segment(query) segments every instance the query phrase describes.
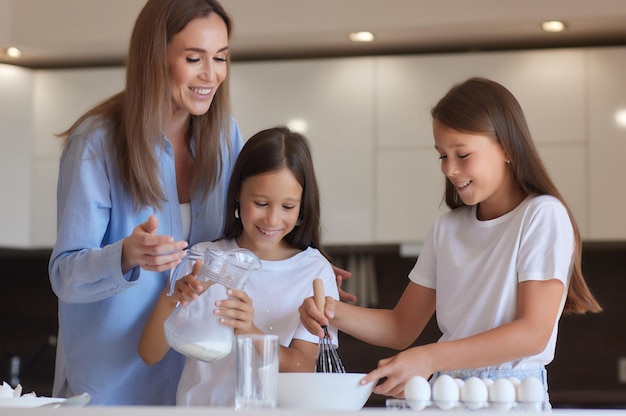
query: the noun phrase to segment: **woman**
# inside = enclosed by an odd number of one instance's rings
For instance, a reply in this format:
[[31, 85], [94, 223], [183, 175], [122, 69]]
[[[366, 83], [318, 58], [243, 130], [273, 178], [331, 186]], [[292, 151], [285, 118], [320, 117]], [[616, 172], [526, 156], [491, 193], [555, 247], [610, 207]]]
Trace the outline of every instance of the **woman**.
[[232, 21], [216, 0], [149, 0], [136, 20], [126, 64], [126, 88], [87, 112], [62, 135], [66, 140], [61, 160], [58, 185], [58, 235], [49, 266], [51, 285], [59, 299], [59, 331], [54, 396], [65, 396], [87, 392], [95, 405], [173, 405], [183, 360], [179, 354], [169, 353], [158, 365], [146, 366], [137, 353], [137, 344], [145, 322], [169, 276], [169, 270], [179, 263], [188, 244], [219, 237], [223, 230], [226, 189], [232, 166], [242, 146], [240, 131], [230, 115], [228, 78], [229, 66], [228, 45]]

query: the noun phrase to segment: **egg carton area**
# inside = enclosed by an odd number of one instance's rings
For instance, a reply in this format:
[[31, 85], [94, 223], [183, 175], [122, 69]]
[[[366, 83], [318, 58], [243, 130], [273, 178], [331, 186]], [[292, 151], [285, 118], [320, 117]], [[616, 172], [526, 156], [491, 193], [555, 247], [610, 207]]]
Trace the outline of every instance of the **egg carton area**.
[[402, 399], [386, 399], [386, 408], [390, 410], [405, 410], [418, 412], [424, 410], [461, 411], [465, 410], [469, 411], [484, 410], [492, 409], [499, 412], [519, 412], [517, 411], [526, 412], [538, 413], [543, 411], [550, 412], [543, 409], [544, 402], [463, 402], [459, 401], [455, 402], [431, 401], [417, 401]]
[[549, 407], [547, 400], [547, 390], [541, 381], [534, 377], [527, 377], [522, 380], [513, 377], [496, 379], [496, 380], [473, 377], [463, 380], [446, 375], [441, 375], [431, 384], [424, 378], [420, 376], [414, 376], [407, 381], [404, 391], [405, 395], [405, 400], [388, 399], [386, 403], [386, 408], [397, 409], [410, 409], [418, 411], [428, 408], [437, 408], [445, 411], [455, 409], [461, 409], [474, 410], [490, 408], [501, 412], [515, 409], [532, 412], [537, 412]]

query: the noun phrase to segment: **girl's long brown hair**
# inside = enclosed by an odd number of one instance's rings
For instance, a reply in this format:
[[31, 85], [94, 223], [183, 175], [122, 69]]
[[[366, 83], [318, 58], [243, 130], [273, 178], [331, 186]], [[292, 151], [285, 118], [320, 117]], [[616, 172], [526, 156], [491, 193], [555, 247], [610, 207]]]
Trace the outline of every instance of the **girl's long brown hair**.
[[[573, 313], [600, 312], [602, 308], [592, 294], [583, 278], [581, 266], [582, 244], [578, 226], [572, 213], [551, 179], [535, 147], [522, 109], [515, 97], [503, 86], [493, 81], [482, 78], [471, 78], [466, 81], [453, 87], [438, 103], [431, 111], [433, 119], [444, 125], [457, 131], [487, 135], [499, 141], [507, 155], [515, 178], [525, 192], [530, 195], [550, 195], [558, 199], [566, 208], [573, 226], [575, 241], [573, 270], [564, 312]], [[465, 205], [450, 182], [446, 180], [446, 186], [444, 199], [449, 208], [454, 209]]]
[[[149, 0], [138, 16], [132, 34], [126, 64], [126, 84], [124, 90], [99, 104], [84, 114], [67, 130], [59, 135], [67, 140], [78, 126], [88, 118], [96, 116], [112, 122], [112, 151], [117, 152], [120, 178], [131, 194], [135, 209], [148, 206], [158, 207], [165, 199], [155, 153], [155, 144], [162, 144], [161, 133], [164, 116], [171, 111], [171, 93], [169, 89], [169, 71], [167, 61], [167, 46], [174, 35], [181, 31], [193, 19], [215, 13], [224, 20], [230, 37], [232, 30], [231, 19], [217, 0]], [[217, 91], [208, 113], [191, 117], [192, 136], [195, 142], [194, 164], [191, 185], [191, 192], [200, 190], [205, 198], [215, 185], [223, 170], [221, 136], [230, 137], [231, 112], [230, 107], [229, 74], [228, 74]], [[226, 140], [229, 152], [231, 142]]]
[[326, 258], [330, 260], [321, 243], [320, 204], [319, 188], [316, 178], [308, 140], [302, 135], [282, 126], [259, 131], [246, 142], [234, 166], [227, 194], [227, 212], [225, 226], [225, 238], [238, 238], [243, 231], [242, 221], [234, 215], [241, 184], [249, 177], [286, 168], [291, 172], [302, 187], [303, 192], [299, 216], [299, 225], [283, 238], [294, 247], [303, 250], [310, 246], [319, 250]]

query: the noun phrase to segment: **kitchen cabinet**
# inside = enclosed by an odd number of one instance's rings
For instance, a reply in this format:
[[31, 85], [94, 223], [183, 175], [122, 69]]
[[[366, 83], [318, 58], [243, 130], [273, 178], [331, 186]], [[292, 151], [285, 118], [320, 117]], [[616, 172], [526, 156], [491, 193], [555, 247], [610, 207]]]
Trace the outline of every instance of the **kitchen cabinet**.
[[586, 152], [589, 139], [587, 135], [586, 84], [586, 56], [584, 50], [547, 50], [411, 56], [378, 57], [376, 61], [376, 143], [377, 147], [376, 208], [376, 242], [422, 241], [435, 218], [441, 213], [444, 184], [432, 135], [430, 110], [451, 86], [473, 76], [481, 76], [500, 82], [514, 94], [524, 110], [534, 139], [551, 175], [573, 211], [584, 236], [588, 227], [588, 191], [586, 178], [589, 173]]
[[[624, 242], [609, 243], [584, 243], [582, 271], [591, 289], [597, 296], [604, 309], [601, 314], [565, 315], [561, 317], [554, 361], [547, 366], [551, 401], [554, 407], [609, 408], [626, 408], [626, 392], [615, 371], [623, 357], [626, 343], [626, 332], [618, 330], [626, 319], [626, 279], [622, 278], [626, 263]], [[6, 279], [4, 290], [0, 294], [0, 302], [10, 314], [11, 319], [0, 320], [0, 332], [13, 336], [0, 338], [0, 380], [11, 380], [12, 358], [18, 356], [21, 363], [19, 377], [25, 391], [34, 391], [43, 396], [51, 394], [55, 357], [55, 344], [58, 327], [56, 316], [57, 310], [57, 299], [50, 289], [47, 270], [51, 249], [26, 250], [0, 249], [0, 266], [6, 276], [20, 276], [20, 278]], [[371, 307], [392, 308], [402, 294], [408, 281], [407, 275], [414, 266], [416, 258], [400, 255], [398, 245], [328, 247], [330, 255], [341, 264], [347, 264], [354, 253], [371, 256], [375, 272], [377, 297]], [[340, 334], [338, 352], [347, 370], [353, 372], [367, 372], [372, 370], [381, 359], [394, 355], [396, 350], [366, 344], [345, 334]], [[433, 317], [414, 345], [435, 342], [441, 334]], [[373, 394], [368, 401], [368, 407], [384, 406], [385, 396]], [[16, 297], [15, 293], [28, 293], [28, 302], [24, 302], [22, 297]]]
[[[577, 218], [584, 236], [587, 226], [588, 213], [586, 179], [588, 169], [586, 155], [585, 52], [581, 50], [551, 50], [412, 56], [393, 56], [233, 64], [232, 86], [235, 114], [246, 137], [258, 129], [295, 120], [306, 120], [313, 148], [322, 194], [325, 241], [330, 244], [355, 244], [422, 241], [433, 220], [442, 212], [443, 181], [432, 139], [430, 109], [452, 85], [471, 76], [483, 76], [501, 82], [517, 96], [526, 113], [534, 137], [550, 171]], [[265, 105], [265, 97], [272, 97], [272, 105]]]
[[121, 67], [112, 67], [108, 68], [89, 68], [54, 70], [40, 70], [34, 72], [33, 111], [34, 121], [31, 134], [32, 147], [33, 180], [30, 186], [32, 196], [31, 215], [31, 231], [29, 237], [32, 246], [45, 247], [53, 244], [56, 237], [56, 191], [59, 163], [63, 140], [55, 135], [66, 130], [88, 109], [124, 88], [125, 73]]
[[12, 66], [0, 64], [0, 190], [3, 194], [0, 209], [0, 246], [7, 245], [22, 247], [27, 247], [29, 243], [29, 234], [31, 217], [29, 208], [31, 200], [30, 188], [32, 173], [32, 144], [29, 139], [32, 134], [33, 116], [30, 110], [33, 105], [33, 76], [30, 71]]
[[438, 155], [432, 146], [428, 148], [409, 148], [398, 150], [392, 150], [382, 149], [377, 152], [376, 179], [376, 240], [381, 243], [422, 241], [430, 228], [433, 220], [441, 213], [447, 211], [447, 207], [442, 202], [444, 186], [444, 178], [439, 168]]
[[[359, 57], [277, 61], [233, 62], [231, 77], [233, 111], [246, 138], [258, 130], [279, 124], [306, 123], [321, 191], [324, 240], [327, 244], [413, 243], [421, 241], [437, 215], [442, 212], [443, 181], [432, 139], [430, 109], [453, 84], [472, 76], [486, 76], [502, 83], [517, 96], [526, 114], [533, 137], [549, 171], [573, 211], [585, 240], [617, 240], [626, 238], [626, 224], [620, 211], [626, 196], [612, 189], [623, 177], [620, 158], [626, 146], [626, 128], [616, 122], [617, 111], [626, 111], [625, 47], [606, 47], [398, 56]], [[68, 127], [87, 108], [123, 88], [124, 68], [26, 70], [5, 65], [0, 68], [1, 105], [0, 147], [3, 158], [3, 189], [12, 191], [13, 203], [3, 205], [0, 228], [7, 229], [0, 246], [51, 247], [55, 239], [56, 181], [61, 142], [52, 135]]]
[[626, 222], [624, 218], [624, 205], [626, 205], [626, 194], [620, 190], [620, 185], [625, 177], [623, 156], [626, 152], [626, 48], [622, 47], [588, 49], [588, 98], [589, 126], [588, 159], [592, 168], [588, 176], [590, 215], [589, 219], [591, 231], [589, 237], [593, 239], [623, 240], [626, 236]]
[[316, 173], [321, 193], [323, 237], [327, 243], [370, 243], [374, 241], [373, 224], [373, 207], [374, 203], [372, 167], [374, 163], [373, 110], [375, 99], [373, 88], [373, 58], [341, 58], [316, 60], [257, 62], [233, 64], [232, 73], [232, 96], [233, 110], [245, 139], [259, 130], [279, 124], [306, 126], [303, 132], [311, 143]]

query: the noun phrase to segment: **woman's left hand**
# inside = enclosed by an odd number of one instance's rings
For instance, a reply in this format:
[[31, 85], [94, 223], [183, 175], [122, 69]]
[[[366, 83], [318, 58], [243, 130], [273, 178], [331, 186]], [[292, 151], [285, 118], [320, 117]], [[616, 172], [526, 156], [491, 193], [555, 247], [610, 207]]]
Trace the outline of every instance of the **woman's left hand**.
[[358, 298], [354, 295], [346, 292], [341, 289], [342, 281], [351, 278], [352, 273], [346, 270], [340, 268], [332, 264], [332, 266], [336, 279], [340, 300], [346, 302], [355, 302]]
[[236, 334], [248, 334], [261, 332], [255, 326], [253, 321], [254, 315], [254, 311], [252, 299], [244, 291], [240, 290], [227, 289], [228, 299], [220, 300], [215, 303], [216, 307], [214, 313], [220, 317], [220, 323], [234, 328]]

